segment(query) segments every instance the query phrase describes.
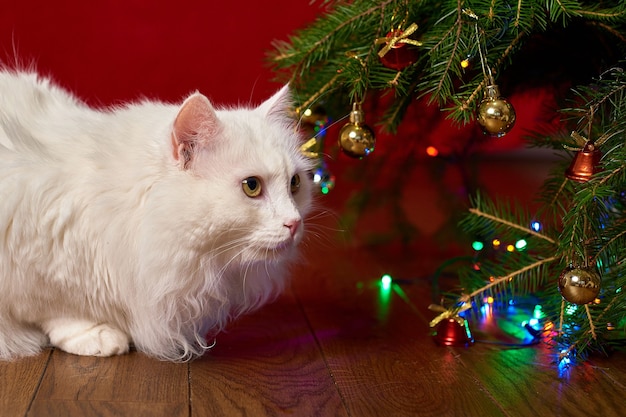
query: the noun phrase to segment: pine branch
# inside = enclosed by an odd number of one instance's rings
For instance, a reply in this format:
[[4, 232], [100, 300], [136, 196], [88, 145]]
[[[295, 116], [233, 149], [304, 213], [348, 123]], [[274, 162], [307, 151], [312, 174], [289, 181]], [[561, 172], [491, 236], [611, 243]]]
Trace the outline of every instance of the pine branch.
[[484, 293], [491, 288], [503, 283], [507, 282], [511, 279], [516, 277], [526, 272], [539, 267], [543, 265], [554, 261], [560, 258], [555, 256], [541, 260], [540, 260], [530, 265], [526, 266], [507, 275], [500, 277], [496, 278], [488, 284], [474, 291], [469, 294], [462, 296], [463, 299], [467, 298], [471, 299], [480, 294]]
[[450, 69], [455, 59], [461, 35], [462, 27], [462, 15], [463, 17], [462, 1], [458, 0], [457, 7], [457, 18], [454, 24], [442, 39], [430, 51], [436, 50], [451, 33], [455, 31], [455, 35], [452, 49], [449, 58], [445, 64], [445, 68], [442, 73], [442, 75], [433, 92], [435, 97], [440, 97], [442, 94], [443, 87], [449, 74]]
[[335, 75], [332, 79], [327, 82], [324, 86], [304, 102], [296, 109], [296, 113], [299, 113], [302, 108], [306, 109], [318, 100], [321, 95], [325, 93], [328, 89], [332, 87], [338, 79], [339, 75]]
[[595, 332], [595, 327], [588, 304], [585, 305], [585, 310], [586, 312], [589, 325], [590, 328], [589, 331], [594, 339], [597, 339], [596, 330]]
[[547, 241], [553, 244], [557, 244], [555, 240], [551, 238], [526, 227], [523, 227], [519, 225], [501, 218], [483, 212], [475, 208], [470, 208], [469, 212], [477, 216], [486, 218], [494, 222], [499, 223], [509, 228], [519, 230], [527, 234], [538, 237]]

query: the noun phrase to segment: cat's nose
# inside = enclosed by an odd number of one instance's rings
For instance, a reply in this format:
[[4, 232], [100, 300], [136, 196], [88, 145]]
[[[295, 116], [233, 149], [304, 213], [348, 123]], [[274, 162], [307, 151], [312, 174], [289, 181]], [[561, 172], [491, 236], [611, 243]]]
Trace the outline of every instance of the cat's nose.
[[288, 228], [289, 228], [290, 234], [292, 238], [294, 237], [302, 222], [301, 219], [293, 219], [283, 225]]

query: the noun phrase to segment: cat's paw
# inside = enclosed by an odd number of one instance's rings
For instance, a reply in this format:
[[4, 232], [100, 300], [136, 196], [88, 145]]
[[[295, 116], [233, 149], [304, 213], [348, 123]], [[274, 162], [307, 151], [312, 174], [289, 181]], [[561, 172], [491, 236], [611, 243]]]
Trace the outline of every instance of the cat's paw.
[[123, 332], [107, 324], [99, 324], [87, 321], [79, 320], [58, 319], [47, 322], [45, 326], [47, 332], [50, 339], [51, 344], [69, 353], [86, 356], [109, 356], [127, 353], [129, 349], [129, 337]]

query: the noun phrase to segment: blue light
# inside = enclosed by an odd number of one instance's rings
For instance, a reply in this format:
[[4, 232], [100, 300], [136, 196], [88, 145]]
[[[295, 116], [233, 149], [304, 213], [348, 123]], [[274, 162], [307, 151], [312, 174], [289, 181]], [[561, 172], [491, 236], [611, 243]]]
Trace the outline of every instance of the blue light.
[[490, 307], [489, 304], [483, 304], [480, 308], [482, 315], [487, 315], [489, 312]]
[[561, 354], [560, 359], [558, 363], [558, 372], [559, 378], [563, 378], [568, 376], [569, 368], [571, 361], [570, 356], [570, 352], [566, 349], [565, 349], [560, 352]]
[[542, 228], [542, 226], [540, 222], [536, 221], [532, 221], [531, 224], [531, 229], [536, 232], [539, 232]]

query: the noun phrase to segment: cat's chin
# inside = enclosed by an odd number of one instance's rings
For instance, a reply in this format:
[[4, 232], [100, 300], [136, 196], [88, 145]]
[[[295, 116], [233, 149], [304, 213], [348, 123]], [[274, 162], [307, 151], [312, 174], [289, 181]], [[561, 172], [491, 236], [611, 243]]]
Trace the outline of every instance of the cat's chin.
[[295, 253], [297, 247], [297, 243], [294, 239], [290, 239], [283, 242], [273, 245], [268, 246], [259, 252], [258, 253], [263, 259], [268, 260], [281, 260], [289, 257]]

